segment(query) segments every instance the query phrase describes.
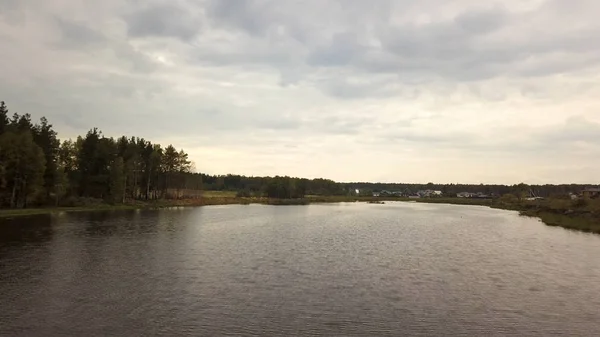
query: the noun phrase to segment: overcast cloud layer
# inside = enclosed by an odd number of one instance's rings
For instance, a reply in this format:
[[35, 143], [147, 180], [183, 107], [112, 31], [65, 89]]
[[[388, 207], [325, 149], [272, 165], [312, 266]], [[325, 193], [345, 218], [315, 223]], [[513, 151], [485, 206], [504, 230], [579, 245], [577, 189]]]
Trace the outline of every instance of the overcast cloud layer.
[[502, 1], [446, 0], [399, 1], [325, 0], [286, 1], [278, 0], [152, 0], [0, 0], [0, 100], [5, 100], [12, 112], [31, 113], [37, 118], [45, 115], [55, 126], [62, 138], [74, 137], [96, 126], [109, 136], [134, 135], [187, 150], [199, 171], [215, 174], [282, 175], [329, 178], [342, 181], [513, 183], [600, 183], [600, 0], [508, 0]]

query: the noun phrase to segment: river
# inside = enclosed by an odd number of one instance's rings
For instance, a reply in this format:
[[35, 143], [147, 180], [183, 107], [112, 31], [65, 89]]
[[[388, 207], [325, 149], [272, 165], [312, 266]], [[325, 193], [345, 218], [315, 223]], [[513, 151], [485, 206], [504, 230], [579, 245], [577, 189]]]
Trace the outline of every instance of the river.
[[600, 236], [544, 226], [539, 220], [519, 216], [514, 212], [471, 206], [406, 203], [369, 204], [345, 203], [324, 205], [294, 206], [235, 205], [141, 211], [76, 213], [0, 220], [0, 336], [179, 336], [258, 335], [281, 336], [595, 336], [600, 330]]

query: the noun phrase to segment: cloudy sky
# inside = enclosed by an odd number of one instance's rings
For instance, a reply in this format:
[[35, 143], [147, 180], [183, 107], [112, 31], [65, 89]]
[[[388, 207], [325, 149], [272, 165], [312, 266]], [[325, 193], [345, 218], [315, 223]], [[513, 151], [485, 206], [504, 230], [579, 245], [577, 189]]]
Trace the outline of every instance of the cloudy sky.
[[282, 175], [329, 178], [344, 181], [508, 183], [600, 183], [600, 0], [510, 0], [498, 1], [460, 0], [150, 0], [0, 0], [0, 100], [5, 100], [12, 112], [30, 113], [36, 118], [46, 115], [63, 138], [74, 137], [98, 126], [107, 136], [133, 135], [186, 150], [200, 171], [213, 174]]

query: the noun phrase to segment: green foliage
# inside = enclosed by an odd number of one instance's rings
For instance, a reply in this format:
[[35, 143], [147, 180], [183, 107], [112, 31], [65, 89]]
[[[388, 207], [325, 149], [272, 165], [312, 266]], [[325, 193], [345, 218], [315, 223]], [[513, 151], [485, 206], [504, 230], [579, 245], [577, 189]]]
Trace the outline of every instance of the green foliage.
[[582, 208], [588, 206], [589, 203], [588, 200], [587, 200], [583, 198], [578, 198], [580, 199], [573, 200], [571, 204], [572, 204], [573, 207], [578, 208]]
[[53, 191], [55, 199], [55, 206], [58, 206], [60, 204], [60, 200], [65, 196], [68, 190], [69, 186], [69, 181], [67, 173], [65, 167], [59, 166], [56, 170], [54, 177], [55, 179], [53, 187]]
[[310, 179], [287, 177], [252, 177], [228, 174], [229, 175], [210, 175], [202, 174], [202, 181], [206, 190], [231, 191], [249, 190], [254, 195], [266, 195], [267, 187], [277, 180], [286, 179], [293, 181], [298, 190], [296, 194], [307, 195], [318, 195], [322, 196], [343, 195], [347, 195], [347, 187], [342, 184], [326, 179]]
[[[138, 200], [175, 199], [200, 197], [202, 189], [217, 191], [232, 191], [232, 195], [259, 197], [265, 196], [274, 199], [302, 199], [306, 196], [325, 199], [332, 197], [341, 199], [357, 197], [354, 190], [359, 189], [361, 198], [370, 198], [373, 192], [386, 191], [399, 191], [406, 195], [427, 189], [440, 190], [446, 196], [455, 196], [458, 192], [482, 193], [493, 196], [494, 202], [508, 205], [534, 207], [538, 203], [529, 205], [526, 199], [531, 196], [547, 197], [553, 195], [554, 204], [546, 206], [556, 210], [571, 204], [569, 193], [577, 193], [590, 186], [578, 185], [527, 185], [523, 183], [511, 186], [504, 185], [424, 184], [366, 183], [362, 182], [339, 183], [329, 179], [306, 179], [290, 177], [252, 177], [237, 175], [211, 175], [195, 173], [195, 167], [183, 150], [178, 150], [172, 145], [165, 147], [137, 137], [107, 138], [96, 128], [73, 140], [65, 140], [61, 143], [48, 120], [42, 117], [37, 124], [32, 123], [30, 114], [10, 114], [5, 102], [0, 102], [0, 207], [24, 207], [30, 205], [57, 205], [74, 204], [76, 200], [103, 200], [118, 202]], [[576, 204], [571, 207], [593, 210], [597, 206]]]
[[44, 154], [45, 163], [44, 180], [44, 186], [46, 191], [46, 195], [49, 196], [52, 192], [55, 184], [56, 174], [58, 167], [58, 155], [60, 148], [60, 142], [57, 138], [57, 133], [52, 129], [52, 125], [48, 123], [46, 118], [42, 117], [39, 124], [32, 127], [33, 138], [35, 142], [42, 150]]
[[30, 132], [26, 131], [18, 132], [9, 131], [0, 135], [0, 161], [3, 167], [3, 173], [4, 189], [2, 190], [1, 197], [2, 204], [10, 206], [11, 208], [27, 206], [28, 202], [33, 201], [43, 187], [43, 176], [45, 168], [45, 162], [44, 155], [40, 147], [36, 145]]
[[247, 189], [242, 189], [244, 190], [241, 190], [236, 193], [236, 197], [240, 198], [245, 197], [245, 198], [252, 197], [252, 193], [251, 191]]
[[361, 189], [363, 190], [359, 190], [359, 196], [364, 197], [369, 197], [373, 196], [373, 191], [370, 189]]
[[306, 188], [303, 183], [303, 182], [293, 178], [287, 177], [282, 177], [276, 176], [268, 181], [265, 190], [265, 195], [270, 198], [283, 199], [296, 199], [303, 198], [306, 192]]
[[7, 131], [9, 125], [8, 114], [8, 110], [6, 106], [4, 101], [0, 101], [0, 135]]
[[87, 200], [104, 200], [120, 203], [127, 199], [144, 199], [148, 200], [171, 197], [180, 198], [188, 195], [199, 196], [198, 192], [202, 187], [202, 175], [192, 172], [193, 164], [189, 161], [187, 153], [170, 146], [164, 151], [160, 145], [135, 137], [128, 138], [124, 136], [116, 139], [106, 137], [96, 128], [90, 130], [86, 135], [75, 140], [66, 140], [61, 143], [48, 120], [41, 118], [39, 123], [33, 125], [30, 114], [8, 116], [8, 109], [2, 101], [0, 107], [0, 207], [24, 207], [30, 204], [59, 206], [65, 204], [78, 205]]
[[125, 191], [125, 184], [124, 163], [122, 157], [117, 157], [113, 162], [111, 166], [110, 173], [110, 198], [113, 203], [121, 203], [124, 201]]
[[511, 204], [517, 203], [519, 202], [519, 198], [516, 195], [512, 194], [504, 194], [500, 199], [499, 201], [502, 203]]

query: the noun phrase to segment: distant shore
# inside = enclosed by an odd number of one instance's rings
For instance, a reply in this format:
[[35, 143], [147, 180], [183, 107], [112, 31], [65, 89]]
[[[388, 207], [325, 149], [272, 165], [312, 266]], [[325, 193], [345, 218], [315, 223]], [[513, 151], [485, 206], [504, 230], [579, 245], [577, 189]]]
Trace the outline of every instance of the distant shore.
[[517, 211], [523, 216], [539, 218], [545, 224], [551, 226], [555, 226], [578, 231], [600, 234], [600, 200], [588, 200], [548, 199], [529, 201], [514, 201], [508, 202], [501, 199], [479, 199], [457, 198], [432, 198], [428, 199], [416, 199], [417, 202], [428, 203], [439, 203], [465, 205], [476, 205], [487, 206], [493, 208]]
[[419, 198], [421, 199], [344, 196], [307, 196], [301, 199], [274, 199], [254, 197], [236, 197], [234, 192], [211, 192], [205, 197], [194, 199], [143, 201], [136, 201], [120, 205], [101, 204], [76, 207], [61, 207], [18, 209], [6, 209], [0, 210], [0, 219], [49, 214], [55, 214], [63, 212], [82, 212], [165, 208], [172, 207], [192, 207], [237, 204], [243, 205], [252, 204], [281, 205], [304, 205], [315, 203], [364, 202], [378, 204], [390, 201], [451, 204], [484, 206], [501, 209], [518, 211], [522, 216], [536, 217], [549, 226], [557, 226], [569, 229], [600, 234], [600, 200], [592, 200], [577, 202], [569, 200], [553, 199], [534, 201], [507, 202], [499, 199], [441, 198]]
[[372, 198], [337, 196], [308, 196], [304, 198], [296, 199], [273, 199], [261, 197], [236, 197], [234, 192], [227, 192], [217, 193], [210, 190], [206, 197], [199, 198], [177, 199], [167, 199], [148, 201], [129, 201], [124, 204], [113, 205], [104, 203], [83, 206], [69, 207], [49, 207], [17, 209], [0, 209], [0, 219], [5, 218], [51, 214], [55, 214], [65, 212], [84, 212], [145, 209], [156, 209], [174, 207], [194, 207], [224, 205], [232, 205], [236, 204], [241, 205], [255, 204], [274, 205], [307, 205], [313, 203], [362, 202], [378, 199]]

